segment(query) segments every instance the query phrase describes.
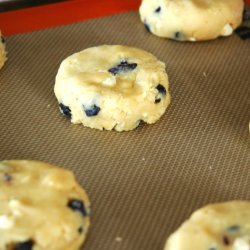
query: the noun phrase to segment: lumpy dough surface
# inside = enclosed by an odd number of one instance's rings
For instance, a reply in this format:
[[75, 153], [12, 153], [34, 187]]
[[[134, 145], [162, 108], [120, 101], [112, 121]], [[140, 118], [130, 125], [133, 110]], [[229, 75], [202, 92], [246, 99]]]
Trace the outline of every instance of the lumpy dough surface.
[[237, 250], [250, 250], [250, 201], [231, 201], [222, 203], [208, 205], [194, 212], [188, 220], [182, 224], [180, 228], [170, 236], [164, 250]]
[[164, 113], [170, 102], [169, 86], [168, 77], [165, 68], [165, 64], [150, 53], [136, 48], [118, 45], [104, 45], [90, 48], [74, 54], [65, 59], [61, 64], [57, 74], [54, 88], [61, 112], [70, 118], [73, 124], [81, 123], [88, 127], [100, 129], [123, 131], [131, 130], [137, 127], [141, 121], [152, 124], [157, 121]]
[[147, 29], [154, 34], [158, 36], [173, 39], [180, 41], [190, 41], [209, 40], [214, 39], [220, 36], [228, 36], [232, 34], [234, 30], [239, 26], [242, 21], [242, 19], [244, 4], [243, 0], [143, 0], [139, 10], [141, 19]]
[[4, 161], [0, 162], [0, 250], [77, 250], [82, 244], [86, 236], [90, 222], [89, 221], [89, 201], [86, 192], [77, 183], [72, 172], [43, 162], [33, 161]]

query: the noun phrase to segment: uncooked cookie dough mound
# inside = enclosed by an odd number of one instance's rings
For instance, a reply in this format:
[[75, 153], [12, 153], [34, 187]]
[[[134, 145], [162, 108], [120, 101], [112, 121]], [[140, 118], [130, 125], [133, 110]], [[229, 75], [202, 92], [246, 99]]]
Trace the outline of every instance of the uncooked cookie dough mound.
[[168, 77], [165, 71], [165, 64], [148, 52], [135, 48], [116, 45], [102, 45], [104, 46], [93, 47], [72, 55], [65, 59], [61, 64], [57, 74], [54, 88], [61, 112], [70, 118], [72, 123], [76, 124], [81, 123], [86, 126], [91, 128], [122, 131], [132, 130], [138, 126], [141, 120], [150, 124], [157, 121], [164, 113], [170, 101]]
[[0, 69], [2, 68], [4, 64], [7, 59], [6, 57], [5, 44], [5, 40], [1, 33], [1, 30], [0, 32]]
[[232, 201], [228, 202], [208, 205], [194, 212], [188, 220], [182, 224], [180, 228], [176, 232], [172, 234], [168, 240], [164, 250], [250, 250], [250, 201]]
[[232, 34], [234, 30], [241, 24], [243, 12], [244, 4], [243, 0], [142, 0], [142, 2], [139, 10], [141, 19], [147, 29], [154, 34], [158, 36], [173, 39], [180, 41], [190, 41], [209, 40], [214, 39], [220, 36], [228, 36]]
[[72, 172], [42, 162], [34, 161], [21, 161], [16, 160], [12, 161], [4, 161], [0, 162], [0, 250], [77, 250], [82, 244], [86, 236], [89, 225], [89, 201], [86, 193], [75, 180]]

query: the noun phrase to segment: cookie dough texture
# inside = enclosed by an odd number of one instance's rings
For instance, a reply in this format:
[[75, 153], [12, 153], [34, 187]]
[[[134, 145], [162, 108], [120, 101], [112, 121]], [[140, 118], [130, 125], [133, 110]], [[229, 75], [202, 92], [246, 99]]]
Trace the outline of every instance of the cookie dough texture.
[[0, 69], [2, 68], [6, 60], [7, 60], [5, 48], [5, 41], [1, 33], [1, 30], [0, 33]]
[[131, 130], [137, 127], [141, 121], [152, 124], [157, 121], [164, 113], [170, 102], [169, 87], [168, 77], [165, 70], [165, 64], [148, 52], [136, 48], [118, 45], [104, 45], [90, 48], [74, 54], [65, 59], [61, 64], [57, 74], [54, 88], [61, 112], [69, 117], [72, 123], [76, 124], [81, 123], [89, 128], [123, 131]]
[[147, 29], [157, 36], [173, 39], [180, 41], [190, 41], [209, 40], [214, 39], [220, 36], [228, 36], [232, 34], [234, 29], [238, 27], [242, 21], [242, 19], [244, 4], [243, 0], [143, 0], [140, 7], [139, 11], [141, 19]]
[[4, 161], [0, 162], [0, 249], [3, 250], [62, 250], [77, 250], [82, 244], [85, 238], [90, 223], [89, 218], [89, 201], [86, 192], [77, 183], [72, 172], [42, 162], [34, 161], [21, 161], [16, 160], [12, 161]]
[[208, 205], [194, 212], [188, 220], [182, 224], [180, 228], [176, 232], [172, 234], [168, 240], [164, 250], [230, 250], [250, 250], [250, 201], [230, 201], [230, 202]]

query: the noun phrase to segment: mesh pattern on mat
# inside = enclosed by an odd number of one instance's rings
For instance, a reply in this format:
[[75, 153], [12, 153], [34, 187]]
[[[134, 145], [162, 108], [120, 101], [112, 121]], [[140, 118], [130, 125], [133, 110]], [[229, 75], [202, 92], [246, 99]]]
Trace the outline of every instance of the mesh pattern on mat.
[[[122, 14], [15, 36], [7, 38], [8, 58], [7, 64], [0, 72], [0, 108], [1, 112], [0, 129], [0, 159], [32, 159], [43, 160], [73, 170], [78, 180], [86, 189], [92, 202], [92, 225], [84, 250], [161, 250], [168, 235], [179, 226], [181, 222], [189, 216], [192, 211], [207, 203], [235, 199], [250, 199], [250, 190], [249, 185], [250, 173], [249, 137], [248, 128], [250, 104], [249, 89], [250, 41], [242, 41], [237, 35], [208, 42], [196, 43], [180, 43], [156, 37], [146, 32], [136, 11]], [[165, 62], [170, 81], [170, 88], [172, 103], [163, 117], [155, 125], [142, 125], [134, 131], [121, 133], [94, 130], [78, 125], [71, 125], [68, 120], [60, 115], [53, 91], [54, 79], [61, 61], [71, 54], [86, 48], [100, 44], [122, 44], [138, 47], [153, 53], [161, 60]], [[123, 240], [116, 240], [117, 236]]]

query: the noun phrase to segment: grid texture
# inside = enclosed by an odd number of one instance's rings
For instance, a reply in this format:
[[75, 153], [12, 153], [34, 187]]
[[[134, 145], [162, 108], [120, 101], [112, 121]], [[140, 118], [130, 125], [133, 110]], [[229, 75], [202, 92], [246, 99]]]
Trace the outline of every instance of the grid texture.
[[[72, 170], [89, 195], [92, 205], [92, 223], [89, 235], [83, 249], [88, 250], [162, 250], [166, 239], [192, 211], [208, 203], [236, 199], [250, 199], [250, 153], [249, 148], [250, 92], [249, 68], [250, 62], [250, 40], [243, 41], [237, 35], [212, 41], [196, 43], [182, 43], [158, 38], [146, 32], [136, 11], [25, 34], [7, 37], [8, 61], [0, 73], [0, 159], [30, 159], [46, 161]], [[150, 52], [165, 62], [170, 81], [171, 104], [162, 118], [154, 125], [140, 125], [136, 130], [128, 132], [100, 131], [71, 124], [67, 119], [60, 115], [56, 99], [53, 92], [54, 81], [59, 65], [64, 58], [80, 50], [101, 44], [121, 44], [141, 48]]]

